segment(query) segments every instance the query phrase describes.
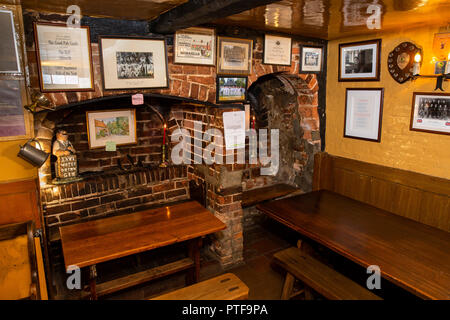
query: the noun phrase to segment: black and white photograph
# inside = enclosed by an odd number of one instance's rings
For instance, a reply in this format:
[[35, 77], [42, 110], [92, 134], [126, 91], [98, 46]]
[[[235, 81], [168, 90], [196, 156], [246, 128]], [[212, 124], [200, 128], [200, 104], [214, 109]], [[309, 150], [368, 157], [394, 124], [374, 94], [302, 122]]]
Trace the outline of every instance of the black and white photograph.
[[379, 67], [381, 40], [373, 40], [357, 43], [339, 44], [339, 81], [371, 81], [369, 80], [378, 81], [379, 79], [380, 67]]
[[167, 88], [169, 82], [166, 44], [164, 39], [155, 38], [122, 37], [104, 36], [99, 37], [103, 77], [103, 85], [105, 90], [147, 88]]
[[243, 102], [246, 100], [247, 86], [247, 81], [248, 81], [247, 77], [223, 77], [219, 76], [217, 79], [217, 86], [216, 90], [217, 100], [218, 103]]
[[301, 56], [300, 73], [317, 73], [322, 71], [322, 67], [323, 61], [322, 57], [323, 53], [323, 47], [307, 46], [301, 46]]
[[117, 66], [117, 75], [118, 79], [135, 79], [150, 78], [154, 78], [153, 57], [153, 52], [116, 52]]
[[413, 98], [411, 121], [411, 130], [431, 132], [435, 133], [450, 134], [450, 94], [438, 93], [414, 93]]
[[247, 75], [251, 73], [253, 40], [222, 37], [218, 37], [218, 48], [217, 71], [218, 74], [224, 74]]

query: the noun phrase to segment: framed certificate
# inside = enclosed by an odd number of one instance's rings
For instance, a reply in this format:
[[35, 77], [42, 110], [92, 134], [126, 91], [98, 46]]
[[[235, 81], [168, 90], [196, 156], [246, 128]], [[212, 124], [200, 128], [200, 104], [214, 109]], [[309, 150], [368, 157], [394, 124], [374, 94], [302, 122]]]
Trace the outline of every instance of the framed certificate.
[[410, 130], [416, 131], [420, 131], [450, 135], [450, 94], [442, 93], [415, 93], [413, 95]]
[[216, 44], [215, 31], [214, 29], [200, 28], [189, 28], [175, 32], [174, 41], [174, 63], [181, 64], [215, 65], [215, 58]]
[[103, 81], [104, 89], [124, 89], [147, 88], [167, 88], [169, 83], [166, 43], [164, 39], [158, 38], [119, 37], [101, 36], [99, 40], [103, 74]]
[[253, 41], [248, 39], [242, 39], [223, 37], [218, 37], [218, 45], [217, 74], [242, 75], [248, 75], [251, 73], [252, 63]]
[[283, 37], [265, 34], [264, 42], [264, 46], [263, 63], [268, 64], [290, 66], [291, 64], [292, 43], [292, 39], [288, 37]]
[[355, 89], [346, 89], [346, 96], [345, 120], [344, 127], [344, 137], [379, 142], [381, 141], [381, 135], [382, 113], [384, 89], [382, 88], [359, 88]]
[[40, 86], [42, 92], [66, 91], [94, 91], [90, 41], [89, 32], [89, 27], [85, 26], [74, 28], [68, 27], [64, 24], [35, 23], [34, 27], [37, 57], [39, 72]]

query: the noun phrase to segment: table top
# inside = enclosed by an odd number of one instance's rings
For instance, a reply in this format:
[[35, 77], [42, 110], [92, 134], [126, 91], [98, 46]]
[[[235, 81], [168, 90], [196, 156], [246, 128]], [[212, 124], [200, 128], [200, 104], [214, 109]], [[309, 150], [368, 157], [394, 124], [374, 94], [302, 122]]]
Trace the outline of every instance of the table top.
[[318, 242], [364, 267], [371, 265], [378, 265], [383, 277], [420, 297], [430, 299], [450, 299], [450, 233], [420, 223], [385, 211], [372, 206], [329, 191], [322, 190], [257, 205], [258, 209], [300, 233]]
[[119, 216], [112, 217], [71, 225], [60, 227], [62, 247], [66, 268], [71, 265], [75, 265], [81, 268], [114, 259], [199, 237], [225, 229], [225, 224], [215, 217], [212, 213], [195, 201], [191, 201], [183, 203]]

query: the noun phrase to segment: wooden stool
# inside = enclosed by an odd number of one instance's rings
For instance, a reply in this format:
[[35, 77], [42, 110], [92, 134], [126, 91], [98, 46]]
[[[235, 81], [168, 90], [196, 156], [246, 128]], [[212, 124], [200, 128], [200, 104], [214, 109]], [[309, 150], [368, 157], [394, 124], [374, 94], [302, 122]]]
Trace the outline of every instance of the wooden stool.
[[152, 298], [151, 300], [243, 300], [248, 298], [249, 289], [237, 276], [231, 273], [227, 273], [217, 277], [197, 283], [193, 285], [186, 287]]

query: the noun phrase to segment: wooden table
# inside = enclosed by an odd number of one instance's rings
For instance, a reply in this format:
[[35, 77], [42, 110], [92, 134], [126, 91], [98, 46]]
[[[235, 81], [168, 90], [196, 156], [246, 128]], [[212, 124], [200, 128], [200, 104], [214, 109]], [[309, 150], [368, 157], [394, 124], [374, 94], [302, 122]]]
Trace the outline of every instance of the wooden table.
[[[79, 268], [90, 267], [90, 294], [92, 299], [96, 299], [100, 295], [104, 295], [167, 275], [189, 269], [187, 284], [198, 282], [200, 266], [199, 248], [201, 244], [201, 237], [225, 229], [225, 225], [209, 211], [193, 200], [183, 203], [130, 214], [112, 217], [66, 226], [60, 228], [62, 246], [66, 269], [73, 264]], [[96, 284], [96, 264], [184, 241], [188, 241], [188, 258], [107, 282]]]
[[317, 191], [258, 205], [258, 209], [280, 222], [340, 254], [364, 267], [371, 265], [376, 265], [380, 266], [382, 276], [392, 282], [418, 296], [427, 299], [450, 299], [450, 233], [402, 217], [329, 191]]

